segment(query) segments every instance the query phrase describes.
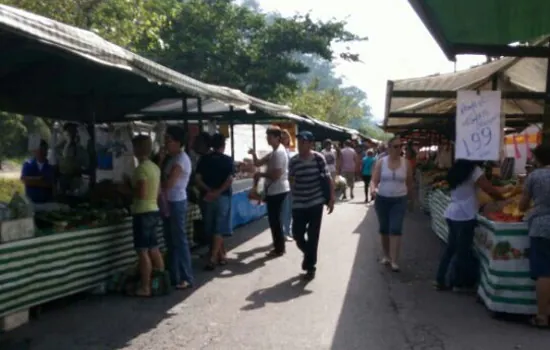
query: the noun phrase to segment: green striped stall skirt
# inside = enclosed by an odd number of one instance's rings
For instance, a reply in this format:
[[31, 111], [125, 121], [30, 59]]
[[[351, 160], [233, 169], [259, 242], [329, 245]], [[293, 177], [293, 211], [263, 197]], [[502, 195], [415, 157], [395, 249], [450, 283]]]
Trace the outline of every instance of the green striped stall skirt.
[[[120, 271], [132, 266], [136, 261], [136, 255], [133, 246], [131, 217], [117, 225], [59, 233], [34, 238], [0, 245], [0, 317], [92, 288], [104, 282], [115, 272]], [[161, 224], [159, 227], [159, 241], [163, 246], [164, 242]]]

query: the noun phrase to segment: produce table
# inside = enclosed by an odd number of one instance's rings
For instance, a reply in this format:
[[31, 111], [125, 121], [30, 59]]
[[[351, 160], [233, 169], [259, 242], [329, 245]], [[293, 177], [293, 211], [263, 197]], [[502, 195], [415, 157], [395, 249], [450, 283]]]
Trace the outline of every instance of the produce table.
[[481, 269], [480, 284], [478, 290], [478, 295], [490, 311], [519, 314], [536, 314], [536, 301], [534, 281], [530, 279], [528, 255], [529, 251], [529, 241], [527, 224], [523, 222], [519, 223], [500, 223], [490, 221], [484, 217], [478, 215], [478, 225], [475, 238], [475, 247], [480, 259]]
[[[104, 282], [114, 273], [131, 267], [137, 260], [133, 245], [131, 218], [126, 218], [121, 224], [51, 234], [9, 243], [0, 244], [0, 317], [70, 295], [94, 288]], [[192, 220], [200, 219], [200, 211], [197, 205], [189, 205], [187, 226], [188, 234], [192, 235]], [[159, 243], [164, 246], [163, 226], [159, 225], [158, 234]]]
[[[478, 296], [490, 311], [517, 314], [536, 314], [536, 301], [534, 281], [530, 279], [528, 255], [529, 251], [529, 237], [526, 223], [500, 223], [491, 221], [478, 214], [478, 224], [474, 241], [475, 249], [480, 261], [480, 283], [478, 289]], [[444, 216], [444, 212], [450, 200], [449, 196], [440, 190], [434, 190], [430, 196], [431, 226], [435, 234], [446, 243], [448, 239], [448, 229]]]
[[447, 242], [449, 233], [448, 232], [448, 228], [444, 214], [447, 207], [450, 201], [450, 196], [440, 190], [435, 190], [431, 192], [429, 199], [429, 203], [431, 218], [431, 227], [435, 234], [441, 239], [445, 242]]

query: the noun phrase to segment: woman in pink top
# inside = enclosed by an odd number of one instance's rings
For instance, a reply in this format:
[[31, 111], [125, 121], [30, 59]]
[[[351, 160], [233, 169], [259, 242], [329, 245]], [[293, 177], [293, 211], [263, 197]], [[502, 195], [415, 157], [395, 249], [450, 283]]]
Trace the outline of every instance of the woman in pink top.
[[[350, 190], [350, 198], [353, 199], [355, 194], [353, 193], [358, 163], [358, 156], [355, 150], [351, 146], [352, 144], [350, 140], [346, 140], [344, 143], [344, 147], [341, 151], [340, 160], [340, 166], [339, 173], [346, 179], [347, 186]], [[346, 197], [344, 192], [344, 194], [344, 200]]]

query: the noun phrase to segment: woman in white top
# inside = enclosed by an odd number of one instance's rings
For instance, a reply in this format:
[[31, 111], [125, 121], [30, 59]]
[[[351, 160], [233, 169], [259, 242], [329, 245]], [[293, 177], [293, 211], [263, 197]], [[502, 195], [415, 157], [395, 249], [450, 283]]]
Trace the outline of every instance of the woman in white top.
[[388, 143], [388, 155], [378, 160], [376, 164], [372, 175], [371, 192], [376, 194], [375, 201], [375, 208], [378, 218], [383, 251], [383, 257], [381, 262], [386, 265], [390, 265], [394, 272], [399, 271], [398, 262], [403, 222], [407, 207], [408, 196], [412, 198], [413, 179], [412, 174], [412, 170], [408, 164], [407, 160], [401, 157], [402, 144], [400, 137], [394, 137]]
[[[435, 284], [436, 289], [443, 290], [454, 288], [470, 288], [476, 284], [478, 270], [473, 253], [473, 241], [476, 222], [476, 216], [479, 210], [477, 195], [478, 187], [496, 199], [503, 199], [501, 191], [495, 188], [485, 176], [483, 171], [476, 162], [461, 159], [456, 161], [447, 174], [447, 178], [451, 191], [451, 201], [445, 212], [445, 216], [449, 229], [449, 235], [446, 249], [440, 261]], [[450, 282], [447, 281], [447, 274], [454, 257], [454, 262], [450, 276]]]
[[186, 289], [192, 287], [194, 281], [189, 241], [186, 232], [187, 206], [187, 188], [192, 170], [191, 162], [189, 157], [183, 149], [185, 136], [184, 130], [177, 126], [171, 126], [166, 129], [165, 142], [166, 150], [170, 158], [165, 167], [167, 176], [162, 185], [162, 189], [167, 200], [170, 217], [169, 225], [166, 226], [169, 231], [166, 235], [169, 238], [166, 244], [168, 252], [169, 270], [172, 284], [178, 289]]

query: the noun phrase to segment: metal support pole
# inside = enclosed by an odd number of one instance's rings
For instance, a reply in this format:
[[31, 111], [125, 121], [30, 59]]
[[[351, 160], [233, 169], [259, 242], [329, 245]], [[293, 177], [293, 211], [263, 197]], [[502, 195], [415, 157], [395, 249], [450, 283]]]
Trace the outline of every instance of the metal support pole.
[[[550, 46], [548, 48], [547, 68], [546, 77], [545, 100], [543, 116], [542, 121], [542, 142], [546, 143], [550, 142]], [[550, 45], [550, 41], [549, 44]]]
[[231, 156], [233, 160], [234, 162], [235, 160], [235, 149], [234, 130], [234, 121], [232, 115], [230, 118], [230, 126], [231, 144]]
[[252, 147], [255, 152], [256, 150], [256, 123], [255, 119], [252, 123]]
[[202, 98], [197, 98], [197, 112], [199, 115], [199, 117], [198, 123], [200, 132], [204, 131], [203, 130], [203, 123], [202, 116], [200, 116], [201, 115], [203, 111]]
[[[188, 113], [187, 97], [183, 97], [182, 100], [182, 105], [183, 113], [184, 115]], [[188, 118], [186, 117], [184, 117], [183, 123], [185, 132], [188, 133], [189, 131], [189, 125]]]

